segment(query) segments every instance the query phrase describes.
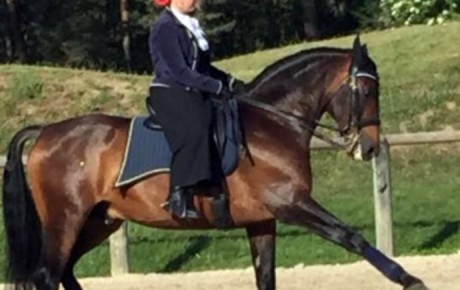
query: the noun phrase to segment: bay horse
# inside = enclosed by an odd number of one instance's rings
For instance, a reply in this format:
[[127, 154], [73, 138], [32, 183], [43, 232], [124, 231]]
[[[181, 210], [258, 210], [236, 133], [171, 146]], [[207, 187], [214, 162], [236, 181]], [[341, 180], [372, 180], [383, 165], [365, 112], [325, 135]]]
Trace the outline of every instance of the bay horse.
[[[351, 252], [360, 255], [390, 280], [401, 285], [406, 290], [426, 290], [424, 283], [418, 278], [406, 272], [404, 268], [373, 247], [364, 237], [334, 216], [311, 197], [312, 179], [310, 160], [310, 142], [321, 117], [326, 111], [335, 120], [338, 132], [348, 140], [348, 153], [354, 158], [368, 160], [379, 154], [380, 139], [379, 98], [379, 79], [376, 66], [365, 47], [356, 36], [352, 50], [326, 47], [300, 51], [273, 63], [248, 84], [245, 98], [238, 98], [242, 123], [252, 158], [241, 158], [236, 169], [227, 179], [230, 195], [230, 210], [234, 228], [246, 228], [258, 290], [276, 289], [275, 260], [276, 221], [303, 227]], [[114, 187], [127, 141], [130, 118], [96, 114], [77, 117], [41, 126], [29, 126], [16, 133], [8, 147], [7, 163], [4, 172], [3, 197], [4, 222], [7, 245], [7, 282], [17, 289], [56, 290], [61, 282], [66, 290], [82, 289], [73, 272], [74, 265], [83, 255], [98, 245], [119, 228], [123, 221], [130, 221], [151, 227], [167, 229], [215, 229], [209, 198], [195, 196], [194, 201], [202, 216], [197, 220], [177, 220], [160, 206], [168, 194], [169, 173], [153, 174], [130, 186], [119, 188]], [[28, 155], [29, 188], [21, 157], [26, 141], [33, 137], [35, 141]], [[112, 219], [113, 223], [106, 223], [107, 216]]]

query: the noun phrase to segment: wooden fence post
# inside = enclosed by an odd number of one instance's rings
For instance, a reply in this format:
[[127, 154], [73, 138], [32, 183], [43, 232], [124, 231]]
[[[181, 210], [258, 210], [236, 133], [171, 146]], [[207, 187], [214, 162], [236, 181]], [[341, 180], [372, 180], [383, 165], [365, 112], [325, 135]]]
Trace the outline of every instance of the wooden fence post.
[[388, 256], [392, 257], [394, 255], [393, 242], [392, 198], [392, 192], [390, 168], [390, 147], [387, 139], [383, 139], [381, 143], [381, 150], [379, 156], [372, 160], [374, 187], [374, 196], [376, 239], [377, 249], [378, 249]]
[[119, 230], [118, 230], [110, 236], [110, 250], [111, 272], [111, 276], [118, 276], [130, 273], [129, 272], [129, 259], [128, 252], [127, 229], [127, 222], [124, 222], [121, 226]]

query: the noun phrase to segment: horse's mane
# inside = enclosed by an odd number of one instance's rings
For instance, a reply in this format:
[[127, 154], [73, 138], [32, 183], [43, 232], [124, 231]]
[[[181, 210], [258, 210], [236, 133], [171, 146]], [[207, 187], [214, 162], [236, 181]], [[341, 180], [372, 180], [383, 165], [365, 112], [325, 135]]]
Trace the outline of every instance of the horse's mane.
[[348, 55], [353, 51], [349, 49], [326, 47], [319, 47], [317, 48], [305, 49], [280, 59], [269, 65], [250, 82], [248, 84], [248, 91], [253, 92], [257, 90], [265, 84], [272, 81], [281, 79], [290, 78], [301, 70], [303, 74], [316, 67], [310, 64], [316, 63], [316, 60], [341, 55]]

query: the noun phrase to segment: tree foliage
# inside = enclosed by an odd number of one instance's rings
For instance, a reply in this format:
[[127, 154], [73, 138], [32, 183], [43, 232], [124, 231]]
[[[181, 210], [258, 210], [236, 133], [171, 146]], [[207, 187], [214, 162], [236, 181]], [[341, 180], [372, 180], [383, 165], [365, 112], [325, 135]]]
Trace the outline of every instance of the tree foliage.
[[[107, 69], [151, 73], [151, 65], [148, 52], [148, 37], [151, 26], [162, 10], [153, 5], [151, 0], [76, 0], [72, 1], [46, 0], [0, 0], [0, 62], [20, 62], [100, 69]], [[294, 42], [317, 39], [349, 33], [357, 29], [382, 27], [408, 22], [413, 23], [424, 22], [434, 18], [438, 23], [441, 16], [450, 16], [454, 11], [458, 11], [458, 0], [206, 0], [202, 0], [202, 8], [197, 14], [210, 39], [215, 59], [283, 45]], [[127, 6], [130, 14], [123, 16], [130, 21], [122, 21], [121, 11]]]
[[383, 22], [388, 26], [394, 25], [427, 24], [440, 24], [453, 17], [454, 13], [458, 11], [460, 4], [460, 0], [381, 0], [381, 6], [382, 12], [380, 16], [382, 22]]

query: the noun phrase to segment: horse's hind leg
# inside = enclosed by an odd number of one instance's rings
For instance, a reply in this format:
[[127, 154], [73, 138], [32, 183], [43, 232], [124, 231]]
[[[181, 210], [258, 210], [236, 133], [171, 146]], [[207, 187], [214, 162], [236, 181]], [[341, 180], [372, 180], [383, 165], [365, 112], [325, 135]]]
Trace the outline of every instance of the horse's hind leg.
[[83, 216], [73, 215], [71, 219], [66, 219], [68, 209], [64, 207], [59, 208], [56, 206], [54, 211], [50, 213], [48, 221], [44, 223], [45, 242], [46, 242], [43, 259], [40, 267], [35, 276], [34, 283], [37, 289], [38, 290], [57, 290], [59, 287], [59, 283], [70, 255], [77, 236], [83, 222]]
[[64, 272], [62, 276], [61, 282], [65, 290], [82, 290], [82, 289], [74, 274], [74, 266], [82, 256], [100, 244], [119, 228], [122, 223], [122, 220], [115, 220], [111, 225], [106, 225], [104, 216], [91, 215], [83, 227], [73, 248], [71, 256], [67, 264]]
[[306, 227], [322, 237], [341, 246], [350, 251], [360, 255], [364, 258], [390, 280], [403, 286], [405, 290], [428, 290], [421, 280], [409, 274], [398, 264], [384, 255], [378, 250], [371, 246], [369, 242], [357, 232], [353, 230], [326, 210], [310, 197], [308, 200], [298, 202], [292, 205], [276, 210], [276, 215], [279, 220], [288, 224], [294, 224]]
[[256, 279], [258, 290], [274, 290], [276, 286], [275, 277], [275, 249], [276, 227], [276, 222], [274, 220], [250, 226], [246, 228], [248, 237], [249, 238], [253, 264], [255, 271]]
[[[33, 193], [37, 201], [37, 209], [41, 214], [45, 245], [44, 245], [41, 264], [34, 279], [34, 284], [38, 290], [57, 290], [64, 271], [80, 232], [91, 210], [94, 205], [89, 195], [81, 194], [89, 190], [84, 190], [78, 191], [74, 188], [69, 188], [63, 181], [50, 178], [40, 183], [37, 182]], [[51, 176], [57, 176], [57, 173], [50, 171]]]

